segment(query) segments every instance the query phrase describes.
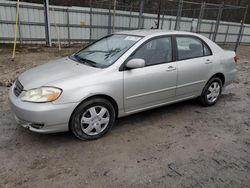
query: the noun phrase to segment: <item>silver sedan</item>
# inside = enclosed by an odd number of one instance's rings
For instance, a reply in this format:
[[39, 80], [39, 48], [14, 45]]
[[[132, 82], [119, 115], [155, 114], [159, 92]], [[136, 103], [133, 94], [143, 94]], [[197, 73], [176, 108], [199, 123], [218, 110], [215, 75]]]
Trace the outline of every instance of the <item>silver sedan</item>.
[[200, 102], [204, 106], [212, 106], [218, 101], [223, 87], [227, 85], [235, 79], [236, 70], [235, 65], [237, 58], [234, 51], [225, 51], [212, 41], [201, 35], [187, 32], [154, 30], [137, 30], [120, 32], [101, 38], [73, 55], [36, 67], [25, 72], [18, 77], [9, 92], [10, 103], [18, 123], [32, 131], [40, 133], [49, 133], [66, 131], [70, 130], [78, 139], [96, 139], [108, 132], [114, 124], [117, 118], [164, 105], [198, 97]]

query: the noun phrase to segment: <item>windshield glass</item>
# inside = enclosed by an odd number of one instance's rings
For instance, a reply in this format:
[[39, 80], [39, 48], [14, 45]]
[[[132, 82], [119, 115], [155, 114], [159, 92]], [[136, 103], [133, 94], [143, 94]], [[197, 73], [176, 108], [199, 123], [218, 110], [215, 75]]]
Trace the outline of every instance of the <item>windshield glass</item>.
[[141, 37], [135, 36], [123, 35], [115, 34], [106, 37], [96, 42], [80, 51], [74, 55], [75, 59], [80, 60], [89, 64], [95, 65], [97, 67], [106, 67], [112, 64], [123, 54], [132, 46], [138, 41], [142, 38]]

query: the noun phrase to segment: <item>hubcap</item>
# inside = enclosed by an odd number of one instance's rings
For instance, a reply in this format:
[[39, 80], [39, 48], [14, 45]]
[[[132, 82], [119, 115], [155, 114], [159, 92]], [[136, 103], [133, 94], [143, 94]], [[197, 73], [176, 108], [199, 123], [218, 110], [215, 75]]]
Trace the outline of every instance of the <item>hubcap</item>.
[[208, 89], [207, 96], [207, 100], [211, 103], [215, 102], [217, 99], [220, 93], [220, 86], [218, 82], [213, 82]]
[[81, 118], [81, 128], [84, 133], [91, 136], [96, 135], [100, 133], [105, 130], [105, 129], [109, 123], [110, 119], [110, 115], [108, 110], [105, 107], [101, 106], [95, 106], [86, 110], [83, 114]]

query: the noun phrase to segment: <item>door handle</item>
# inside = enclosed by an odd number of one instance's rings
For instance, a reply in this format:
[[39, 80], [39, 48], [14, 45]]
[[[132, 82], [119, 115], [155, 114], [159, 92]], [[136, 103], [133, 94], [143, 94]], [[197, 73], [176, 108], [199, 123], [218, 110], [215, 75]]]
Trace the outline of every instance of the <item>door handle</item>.
[[205, 63], [206, 64], [211, 64], [213, 62], [209, 60], [211, 59], [207, 59]]
[[171, 66], [170, 65], [166, 71], [172, 71], [176, 70], [176, 67]]

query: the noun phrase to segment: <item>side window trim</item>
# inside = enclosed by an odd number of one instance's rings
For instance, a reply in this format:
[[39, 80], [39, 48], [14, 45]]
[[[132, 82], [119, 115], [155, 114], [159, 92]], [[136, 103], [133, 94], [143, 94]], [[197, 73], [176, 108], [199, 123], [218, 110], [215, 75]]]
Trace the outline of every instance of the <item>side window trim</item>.
[[[212, 50], [211, 49], [205, 41], [201, 40], [203, 45], [203, 55], [204, 57], [213, 55]], [[205, 47], [207, 48], [210, 53], [208, 54], [210, 55], [205, 55], [204, 52], [205, 54], [205, 49], [204, 51]]]
[[[173, 47], [175, 51], [176, 61], [180, 61], [192, 59], [203, 57], [205, 57], [213, 55], [212, 51], [208, 44], [202, 39], [197, 36], [190, 35], [186, 34], [188, 35], [184, 35], [180, 34], [181, 35], [173, 35], [173, 39], [174, 43]], [[198, 40], [202, 43], [203, 51], [203, 56], [189, 58], [183, 59], [179, 59], [178, 53], [178, 49], [176, 37], [186, 37], [193, 38]], [[204, 55], [204, 46], [206, 46], [210, 53], [209, 55]]]
[[125, 65], [131, 56], [132, 56], [144, 45], [149, 42], [155, 39], [163, 38], [165, 37], [169, 37], [171, 42], [171, 54], [172, 52], [171, 57], [172, 57], [170, 61], [158, 63], [157, 64], [149, 65], [148, 65], [144, 67], [148, 67], [152, 66], [166, 63], [170, 63], [176, 61], [176, 56], [174, 52], [175, 51], [174, 46], [174, 42], [173, 35], [159, 35], [161, 36], [156, 36], [149, 39], [145, 41], [139, 46], [130, 54], [120, 67], [119, 70], [120, 71], [125, 71], [127, 70]]

